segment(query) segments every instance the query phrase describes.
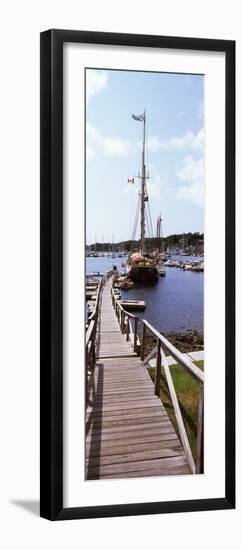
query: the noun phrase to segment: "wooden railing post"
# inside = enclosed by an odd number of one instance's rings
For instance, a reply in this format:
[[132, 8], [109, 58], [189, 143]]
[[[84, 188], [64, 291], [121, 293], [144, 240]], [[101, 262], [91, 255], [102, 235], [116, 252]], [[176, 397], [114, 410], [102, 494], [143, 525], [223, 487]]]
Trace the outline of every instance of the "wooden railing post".
[[159, 339], [158, 338], [157, 345], [156, 366], [155, 379], [155, 395], [160, 396], [161, 375], [161, 343]]
[[124, 312], [121, 308], [120, 313], [120, 322], [121, 332], [124, 333]]
[[203, 444], [203, 437], [204, 415], [204, 386], [202, 383], [200, 386], [199, 402], [198, 413], [198, 418], [197, 439], [197, 450], [196, 469], [196, 473], [199, 474], [203, 473], [203, 457], [204, 453]]
[[137, 333], [138, 319], [139, 318], [135, 317], [134, 322], [134, 350], [135, 354], [137, 350]]
[[129, 341], [130, 323], [128, 316], [127, 315], [126, 325], [127, 323], [126, 337], [126, 341]]
[[95, 365], [96, 355], [96, 349], [95, 351], [96, 339], [95, 335], [94, 333], [92, 344], [92, 358], [93, 364], [92, 362], [92, 367], [93, 369]]
[[86, 403], [87, 405], [88, 391], [88, 370], [89, 364], [88, 349], [88, 345], [86, 345], [85, 350], [86, 350], [85, 355], [86, 370], [85, 373], [85, 397]]
[[144, 360], [145, 352], [145, 344], [146, 330], [146, 326], [144, 322], [143, 323], [142, 337], [141, 354], [141, 358], [142, 362]]

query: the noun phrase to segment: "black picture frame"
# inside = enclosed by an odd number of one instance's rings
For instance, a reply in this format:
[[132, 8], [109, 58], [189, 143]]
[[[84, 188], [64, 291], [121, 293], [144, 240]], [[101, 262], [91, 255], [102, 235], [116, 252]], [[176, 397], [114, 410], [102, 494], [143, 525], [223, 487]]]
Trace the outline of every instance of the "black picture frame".
[[[235, 507], [235, 42], [226, 40], [109, 33], [63, 30], [49, 30], [42, 33], [40, 38], [41, 52], [40, 66], [41, 80], [40, 92], [41, 114], [41, 175], [41, 318], [40, 325], [41, 347], [40, 399], [41, 411], [40, 440], [40, 516], [52, 520], [64, 520], [71, 519], [184, 512], [196, 511], [230, 509]], [[69, 508], [63, 508], [63, 355], [62, 351], [63, 339], [63, 135], [63, 45], [67, 42], [127, 46], [134, 47], [163, 48], [215, 52], [224, 52], [226, 60], [226, 76], [225, 91], [226, 95], [225, 132], [226, 164], [225, 170], [226, 184], [225, 198], [226, 202], [225, 223], [226, 234], [225, 241], [226, 306], [225, 399], [226, 434], [225, 447], [225, 497], [206, 499], [96, 506]]]

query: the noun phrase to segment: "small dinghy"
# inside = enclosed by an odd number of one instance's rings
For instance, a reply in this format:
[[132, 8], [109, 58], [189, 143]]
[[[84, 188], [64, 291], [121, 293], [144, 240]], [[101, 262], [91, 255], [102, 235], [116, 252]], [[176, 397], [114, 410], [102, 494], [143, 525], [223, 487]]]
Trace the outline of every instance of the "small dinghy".
[[130, 311], [134, 311], [138, 310], [141, 311], [145, 310], [146, 304], [146, 302], [145, 301], [133, 300], [120, 300], [120, 303], [125, 310]]

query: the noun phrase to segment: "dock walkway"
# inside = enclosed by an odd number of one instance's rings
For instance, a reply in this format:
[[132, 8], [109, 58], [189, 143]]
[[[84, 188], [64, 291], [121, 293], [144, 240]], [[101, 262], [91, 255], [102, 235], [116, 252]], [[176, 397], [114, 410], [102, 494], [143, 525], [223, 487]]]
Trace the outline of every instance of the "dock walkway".
[[96, 359], [96, 365], [89, 382], [87, 407], [86, 412], [86, 479], [94, 479], [142, 477], [165, 475], [190, 474], [190, 470], [181, 444], [160, 399], [154, 395], [154, 387], [147, 371], [137, 354], [133, 352], [132, 344], [126, 341], [121, 332], [113, 307], [111, 297], [111, 280], [108, 280], [103, 289], [100, 306], [97, 330]]

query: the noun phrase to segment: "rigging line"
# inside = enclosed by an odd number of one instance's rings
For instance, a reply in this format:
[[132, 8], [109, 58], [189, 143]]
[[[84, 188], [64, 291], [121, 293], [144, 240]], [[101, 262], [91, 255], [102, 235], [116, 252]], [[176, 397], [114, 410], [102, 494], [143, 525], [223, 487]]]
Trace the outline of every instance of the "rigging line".
[[[150, 205], [148, 200], [148, 206], [149, 220], [151, 232], [152, 239], [154, 236], [152, 221], [150, 210]], [[147, 166], [149, 166], [149, 152], [148, 141], [149, 137], [147, 132], [147, 150], [146, 152]], [[149, 197], [147, 189], [147, 185], [145, 181], [145, 187], [146, 195]], [[148, 174], [148, 178], [150, 178], [149, 173]]]
[[153, 229], [151, 216], [149, 202], [148, 203], [148, 211], [150, 220], [150, 224], [152, 236], [153, 238]]
[[162, 222], [162, 218], [160, 221], [160, 236], [161, 240], [163, 237], [163, 233]]
[[152, 238], [154, 238], [154, 234], [152, 220], [151, 215], [149, 210], [150, 222], [151, 228]]
[[137, 228], [139, 220], [140, 206], [140, 197], [139, 195], [138, 200], [136, 212], [136, 215], [134, 231], [134, 239], [132, 240], [135, 240], [136, 236]]
[[[147, 206], [145, 206], [145, 217], [148, 227], [149, 233], [149, 237], [151, 237], [152, 225], [150, 214], [149, 205], [149, 201], [147, 201]], [[147, 189], [145, 185], [145, 193], [148, 198], [147, 192]]]
[[136, 240], [137, 223], [136, 219], [135, 222], [132, 234], [132, 239], [133, 241]]
[[140, 198], [139, 196], [138, 200], [136, 212], [135, 217], [133, 229], [132, 236], [132, 240], [135, 240], [136, 233], [138, 220], [139, 216], [139, 208]]
[[148, 130], [146, 127], [146, 145], [147, 143], [146, 152], [146, 165], [148, 168], [149, 164], [149, 139]]
[[150, 219], [148, 215], [147, 216], [148, 223], [149, 233], [149, 237], [151, 240], [152, 236], [150, 223]]
[[147, 189], [147, 185], [145, 181], [145, 192], [148, 198], [147, 206], [149, 215], [150, 226], [152, 235], [152, 237], [154, 236], [153, 229], [152, 220], [150, 210], [149, 197]]
[[148, 213], [146, 209], [145, 214], [145, 218], [147, 229], [148, 235], [150, 238], [150, 229], [148, 217]]

